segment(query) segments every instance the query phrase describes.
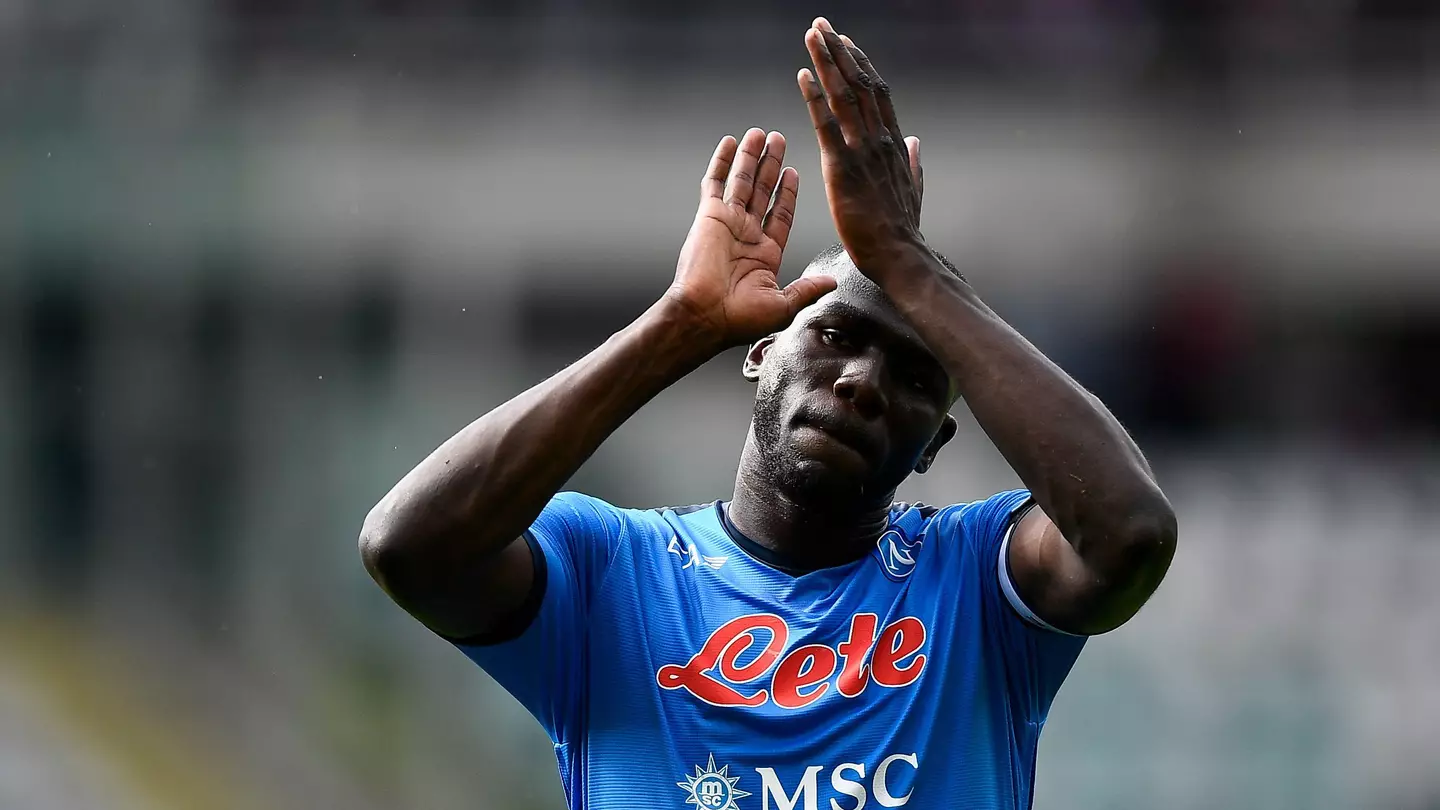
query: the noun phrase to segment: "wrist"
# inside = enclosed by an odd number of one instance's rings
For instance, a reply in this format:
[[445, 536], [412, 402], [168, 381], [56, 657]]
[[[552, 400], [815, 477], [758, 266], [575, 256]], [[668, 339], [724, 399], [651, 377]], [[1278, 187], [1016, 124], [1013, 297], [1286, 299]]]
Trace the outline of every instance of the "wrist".
[[938, 257], [918, 232], [911, 231], [886, 240], [860, 255], [851, 255], [854, 260], [867, 276], [883, 287], [888, 281], [900, 278], [910, 278], [936, 271], [948, 272]]
[[672, 291], [668, 291], [641, 316], [661, 346], [674, 349], [677, 358], [693, 363], [697, 367], [731, 347], [732, 342], [727, 340], [722, 328], [713, 323], [700, 309]]

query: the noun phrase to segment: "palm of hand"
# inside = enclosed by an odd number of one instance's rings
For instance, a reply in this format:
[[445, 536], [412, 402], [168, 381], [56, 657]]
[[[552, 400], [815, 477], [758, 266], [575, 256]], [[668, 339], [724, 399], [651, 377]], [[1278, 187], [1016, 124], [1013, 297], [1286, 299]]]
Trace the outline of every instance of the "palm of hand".
[[747, 340], [767, 334], [785, 321], [790, 305], [777, 280], [783, 251], [780, 244], [763, 232], [761, 219], [742, 207], [711, 198], [702, 201], [681, 258], [676, 283], [686, 294], [688, 299], [700, 305], [718, 321], [715, 326], [739, 339]]
[[779, 268], [791, 225], [798, 186], [798, 174], [792, 168], [780, 169], [785, 147], [783, 135], [752, 129], [739, 144], [727, 135], [717, 148], [702, 183], [700, 207], [681, 253], [669, 296], [686, 307], [727, 344], [745, 343], [784, 328], [799, 310], [833, 288], [833, 282], [822, 278], [803, 278], [782, 289], [778, 283]]

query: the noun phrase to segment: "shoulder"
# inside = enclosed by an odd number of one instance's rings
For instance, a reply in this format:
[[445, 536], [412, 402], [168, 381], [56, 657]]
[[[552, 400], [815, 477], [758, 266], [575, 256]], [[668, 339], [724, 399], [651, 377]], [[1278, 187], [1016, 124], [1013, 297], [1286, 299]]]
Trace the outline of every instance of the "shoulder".
[[997, 545], [1013, 521], [1018, 518], [1033, 501], [1028, 490], [1008, 490], [982, 499], [939, 506], [897, 503], [898, 521], [912, 515], [924, 524], [925, 533], [939, 539], [958, 539]]
[[593, 519], [618, 518], [619, 508], [600, 498], [576, 491], [561, 491], [552, 496], [545, 508], [545, 512], [554, 512], [561, 516], [583, 519]]
[[719, 520], [716, 500], [702, 503], [685, 505], [671, 505], [632, 510], [635, 520], [656, 528], [668, 534], [673, 534], [678, 531], [685, 532], [700, 526], [718, 524]]
[[645, 510], [661, 517], [670, 516], [678, 517], [693, 516], [716, 508], [716, 501], [709, 501], [703, 503], [680, 506], [668, 506], [656, 507]]
[[663, 516], [656, 510], [622, 507], [595, 496], [573, 491], [562, 491], [553, 496], [531, 526], [528, 534], [548, 551], [567, 548], [572, 556], [592, 558], [602, 555], [607, 563], [618, 553], [638, 542], [642, 545], [670, 532]]
[[599, 521], [623, 529], [666, 524], [668, 514], [685, 514], [692, 510], [704, 509], [707, 505], [688, 507], [639, 508], [620, 506], [595, 496], [573, 491], [562, 491], [553, 496], [546, 508], [546, 512], [554, 512], [561, 516], [588, 522]]
[[664, 542], [677, 535], [687, 535], [717, 521], [715, 502], [683, 506], [639, 507], [620, 506], [597, 497], [577, 492], [567, 491], [556, 494], [546, 509], [548, 516], [571, 526], [581, 527], [585, 534], [602, 534], [618, 545], [627, 545], [638, 541], [648, 546], [659, 539], [664, 552]]

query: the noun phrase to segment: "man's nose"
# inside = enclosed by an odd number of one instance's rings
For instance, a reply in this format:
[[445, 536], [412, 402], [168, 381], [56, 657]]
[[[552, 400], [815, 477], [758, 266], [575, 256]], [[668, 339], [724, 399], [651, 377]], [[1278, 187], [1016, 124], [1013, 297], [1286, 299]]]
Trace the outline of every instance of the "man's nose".
[[888, 401], [883, 388], [883, 359], [878, 351], [870, 350], [849, 358], [832, 388], [836, 396], [849, 402], [865, 419], [873, 419], [883, 415], [888, 407]]

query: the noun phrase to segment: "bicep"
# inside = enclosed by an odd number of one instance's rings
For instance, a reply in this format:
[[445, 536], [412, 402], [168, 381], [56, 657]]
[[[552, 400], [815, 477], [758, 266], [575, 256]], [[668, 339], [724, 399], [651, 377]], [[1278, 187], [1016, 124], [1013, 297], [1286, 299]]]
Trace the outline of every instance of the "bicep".
[[[487, 635], [450, 640], [530, 710], [557, 742], [574, 738], [583, 723], [583, 702], [587, 687], [588, 633], [595, 614], [591, 611], [626, 534], [622, 512], [598, 500], [564, 492], [553, 500], [516, 547], [514, 565], [527, 566], [533, 587], [511, 592], [507, 598], [514, 607], [506, 616], [494, 616]], [[494, 583], [499, 588], [519, 582], [511, 568], [512, 577]]]
[[391, 565], [381, 584], [398, 604], [435, 633], [452, 640], [484, 638], [502, 634], [508, 627], [524, 618], [519, 615], [533, 599], [538, 583], [535, 555], [527, 538], [514, 539], [498, 552], [479, 559], [446, 559], [435, 557], [418, 559], [409, 566]]
[[492, 565], [486, 567], [466, 583], [468, 590], [456, 590], [452, 616], [456, 619], [457, 629], [469, 629], [464, 635], [440, 633], [450, 638], [484, 639], [491, 642], [510, 638], [524, 630], [533, 617], [545, 583], [540, 577], [544, 570], [544, 557], [537, 559], [537, 550], [526, 536], [514, 540], [497, 555]]
[[1008, 545], [1006, 563], [1019, 599], [1044, 622], [1065, 632], [1087, 635], [1103, 633], [1120, 626], [1137, 612], [1154, 589], [1154, 585], [1128, 577], [1105, 576], [1098, 566], [1086, 560], [1041, 508], [1036, 506], [1027, 510], [1015, 526]]

